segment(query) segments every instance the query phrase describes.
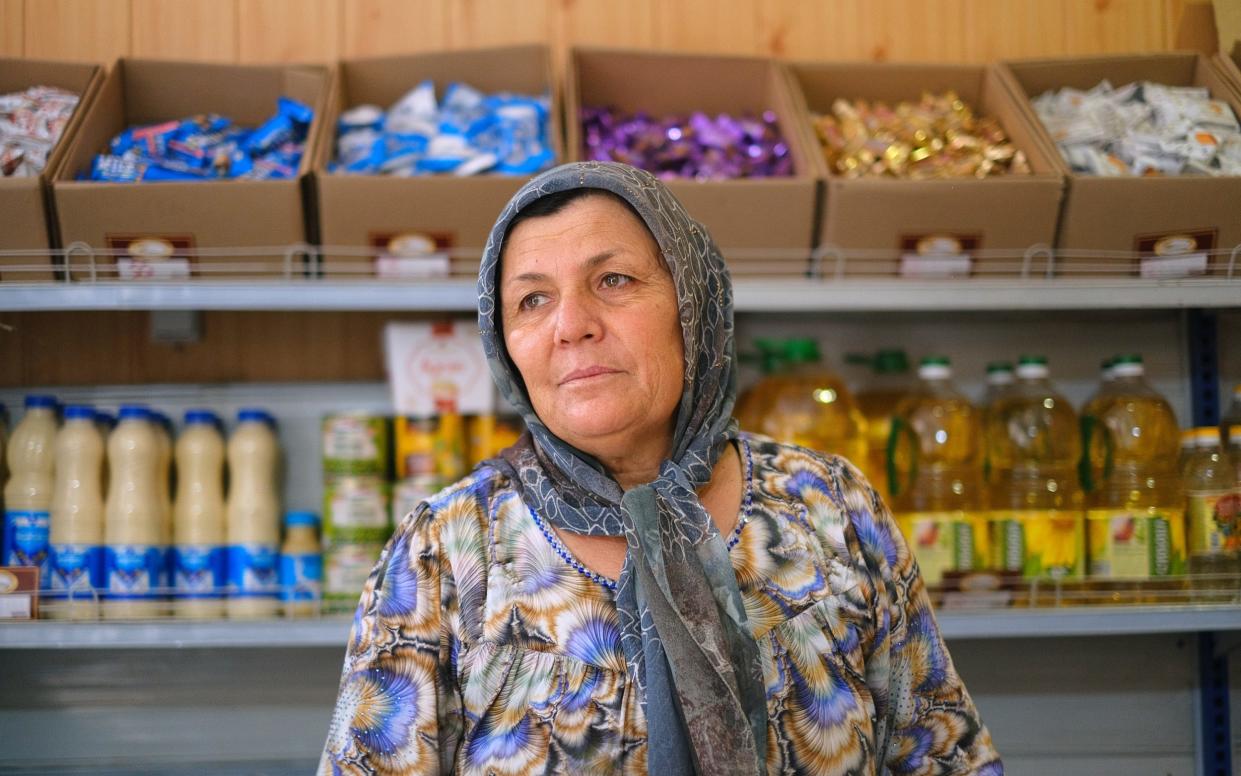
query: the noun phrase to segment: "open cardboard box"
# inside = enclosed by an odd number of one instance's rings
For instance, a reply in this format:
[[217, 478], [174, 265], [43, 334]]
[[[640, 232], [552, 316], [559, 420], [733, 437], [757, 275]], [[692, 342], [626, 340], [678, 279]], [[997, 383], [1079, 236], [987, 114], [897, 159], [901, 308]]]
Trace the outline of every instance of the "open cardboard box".
[[559, 103], [554, 99], [550, 55], [546, 46], [531, 45], [348, 60], [340, 62], [337, 85], [326, 117], [329, 130], [317, 152], [314, 168], [325, 276], [374, 275], [379, 267], [392, 267], [396, 273], [419, 270], [420, 250], [402, 251], [402, 246], [432, 246], [441, 259], [447, 254], [451, 274], [475, 276], [492, 224], [508, 201], [530, 177], [496, 174], [457, 177], [450, 175], [407, 177], [329, 173], [326, 166], [335, 156], [335, 126], [341, 112], [357, 105], [372, 104], [386, 109], [425, 79], [434, 81], [438, 100], [450, 82], [461, 82], [487, 93], [508, 92], [527, 96], [552, 96], [548, 132], [557, 160], [563, 159]]
[[[235, 65], [120, 59], [106, 77], [53, 181], [60, 235], [67, 248], [80, 241], [94, 250], [94, 272], [98, 278], [129, 277], [117, 271], [123, 266], [152, 266], [155, 278], [183, 275], [207, 278], [257, 277], [285, 272], [285, 249], [307, 241], [307, 218], [303, 208], [303, 191], [324, 123], [323, 114], [331, 84], [332, 72], [322, 66]], [[76, 180], [78, 175], [89, 171], [94, 155], [106, 151], [112, 138], [130, 126], [174, 120], [205, 113], [220, 114], [243, 126], [257, 126], [274, 114], [280, 96], [289, 96], [310, 106], [316, 111], [296, 180], [218, 180], [193, 182], [115, 183]], [[67, 258], [70, 279], [91, 277], [90, 256], [71, 252]], [[254, 254], [210, 255], [212, 248], [256, 248]], [[294, 272], [303, 274], [302, 254], [292, 259]]]
[[[1026, 267], [1033, 272], [1045, 270], [1046, 253], [1029, 265], [1023, 265], [1024, 252], [1033, 247], [1053, 245], [1064, 180], [1049, 153], [1037, 139], [1025, 115], [992, 67], [978, 65], [796, 62], [788, 65], [794, 93], [807, 120], [801, 128], [815, 160], [817, 174], [827, 183], [817, 241], [824, 250], [822, 272], [858, 276], [1017, 275]], [[1032, 174], [948, 180], [906, 180], [886, 178], [843, 178], [830, 171], [810, 119], [812, 114], [828, 114], [836, 98], [886, 102], [918, 101], [925, 92], [937, 94], [952, 90], [979, 116], [996, 118], [1014, 145], [1028, 158]]]
[[816, 204], [816, 183], [813, 166], [800, 129], [801, 122], [782, 64], [761, 58], [585, 48], [571, 50], [566, 87], [567, 148], [572, 159], [583, 159], [581, 107], [610, 106], [623, 112], [644, 111], [654, 116], [700, 112], [756, 115], [773, 110], [793, 158], [793, 177], [701, 181], [674, 179], [665, 182], [694, 218], [704, 224], [727, 259], [733, 274], [804, 274], [808, 266]]
[[1057, 273], [1066, 276], [1127, 276], [1172, 277], [1196, 274], [1225, 274], [1231, 250], [1241, 242], [1241, 176], [1102, 177], [1073, 174], [1036, 114], [1030, 100], [1047, 91], [1068, 87], [1090, 89], [1106, 78], [1116, 87], [1140, 80], [1175, 86], [1206, 86], [1214, 98], [1227, 101], [1241, 116], [1241, 97], [1219, 69], [1206, 57], [1191, 51], [1142, 55], [1114, 55], [1078, 58], [1022, 60], [1000, 63], [1001, 75], [1020, 102], [1044, 145], [1055, 152], [1054, 161], [1069, 181], [1057, 239], [1058, 255]]
[[43, 174], [34, 178], [0, 178], [0, 251], [32, 251], [26, 254], [12, 253], [0, 257], [0, 282], [28, 282], [54, 280], [53, 263], [45, 252], [57, 246], [54, 231], [54, 219], [48, 217], [52, 207], [49, 182], [71, 145], [75, 133], [96, 94], [103, 77], [103, 66], [89, 64], [0, 58], [0, 94], [22, 91], [32, 86], [51, 86], [65, 89], [79, 94], [79, 101], [60, 138], [49, 155]]
[[1238, 92], [1241, 92], [1241, 40], [1236, 40], [1233, 45], [1230, 53], [1221, 51], [1215, 55], [1214, 60], [1217, 66]]

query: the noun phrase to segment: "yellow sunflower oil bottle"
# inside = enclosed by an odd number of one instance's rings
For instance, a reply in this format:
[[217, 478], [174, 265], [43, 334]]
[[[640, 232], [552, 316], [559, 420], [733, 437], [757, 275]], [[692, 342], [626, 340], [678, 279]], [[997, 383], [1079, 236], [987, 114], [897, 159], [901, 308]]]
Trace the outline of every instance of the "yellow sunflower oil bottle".
[[1166, 586], [1157, 582], [1186, 574], [1186, 531], [1183, 491], [1177, 465], [1179, 446], [1179, 428], [1171, 405], [1145, 381], [1142, 357], [1132, 355], [1117, 357], [1113, 365], [1113, 383], [1106, 399], [1093, 409], [1094, 413], [1083, 426], [1085, 446], [1101, 452], [1101, 481], [1088, 498], [1088, 569], [1091, 576], [1103, 581], [1099, 588], [1107, 590], [1161, 589]]
[[868, 366], [871, 374], [854, 395], [858, 406], [866, 422], [866, 458], [858, 463], [871, 483], [886, 500], [892, 498], [887, 485], [886, 450], [891, 428], [891, 420], [900, 401], [909, 394], [911, 388], [909, 361], [904, 349], [881, 349], [874, 356], [853, 354], [846, 358], [849, 363]]
[[987, 411], [986, 442], [992, 469], [988, 493], [991, 564], [994, 569], [1021, 572], [1024, 578], [1081, 579], [1085, 570], [1085, 541], [1084, 502], [1077, 471], [1081, 448], [1078, 418], [1070, 403], [1051, 385], [1047, 360], [1040, 356], [1022, 356], [1016, 369], [1017, 380]]
[[[982, 421], [985, 435], [989, 417], [997, 403], [1012, 390], [1015, 380], [1013, 365], [1007, 361], [992, 361], [986, 365], [986, 389], [979, 405], [982, 411]], [[990, 447], [984, 444], [984, 456], [983, 467], [984, 481], [989, 482], [991, 475]]]
[[785, 339], [778, 361], [783, 367], [756, 388], [761, 391], [754, 406], [763, 413], [754, 430], [780, 441], [799, 445], [819, 452], [844, 456], [852, 461], [863, 461], [866, 457], [865, 420], [844, 382], [822, 365], [817, 341], [807, 338]]
[[741, 394], [735, 407], [734, 414], [743, 430], [758, 432], [763, 424], [764, 417], [772, 403], [772, 397], [782, 383], [782, 378], [776, 376], [785, 371], [783, 361], [783, 341], [762, 338], [754, 341], [755, 353], [748, 356], [749, 360], [757, 363], [761, 374], [760, 380]]
[[1093, 435], [1093, 427], [1105, 402], [1109, 399], [1114, 385], [1113, 367], [1115, 362], [1115, 356], [1103, 361], [1100, 366], [1100, 382], [1094, 393], [1083, 404], [1080, 416], [1082, 428], [1083, 452], [1079, 467], [1079, 478], [1084, 492], [1088, 494], [1098, 487], [1102, 479], [1105, 454], [1104, 443], [1104, 435]]
[[1228, 454], [1221, 445], [1219, 429], [1215, 427], [1193, 428], [1194, 449], [1185, 465], [1184, 478], [1189, 536], [1189, 570], [1196, 599], [1228, 602], [1236, 591], [1236, 575], [1241, 574], [1241, 536], [1238, 532], [1241, 515], [1241, 496], [1238, 492], [1235, 468]]
[[[953, 384], [950, 360], [943, 357], [929, 357], [920, 361], [918, 386], [897, 407], [889, 440], [887, 456], [896, 519], [911, 545], [928, 585], [941, 582], [945, 572], [983, 569], [989, 556], [982, 476], [982, 435], [981, 412]], [[907, 468], [901, 466], [902, 458], [908, 462]]]

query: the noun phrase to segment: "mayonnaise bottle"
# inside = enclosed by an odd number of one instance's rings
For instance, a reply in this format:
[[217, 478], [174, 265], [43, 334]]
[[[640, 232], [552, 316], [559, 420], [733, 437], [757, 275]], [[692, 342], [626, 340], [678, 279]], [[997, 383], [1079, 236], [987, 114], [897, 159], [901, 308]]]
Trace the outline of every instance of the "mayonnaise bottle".
[[50, 509], [54, 485], [54, 448], [58, 424], [56, 399], [46, 395], [28, 395], [25, 400], [26, 413], [14, 429], [7, 445], [8, 480], [4, 489], [5, 515], [0, 565], [39, 567], [40, 587], [45, 590], [50, 589], [51, 577], [49, 572], [48, 553], [50, 522]]
[[285, 515], [285, 539], [281, 548], [280, 565], [280, 595], [286, 617], [312, 617], [318, 614], [322, 587], [322, 551], [318, 531], [319, 518], [315, 513], [293, 511]]
[[161, 589], [165, 585], [164, 528], [164, 508], [159, 480], [160, 445], [157, 431], [147, 408], [139, 405], [123, 405], [120, 410], [120, 421], [109, 437], [107, 451], [110, 467], [110, 479], [105, 505], [104, 556], [105, 586], [102, 604], [103, 616], [108, 619], [131, 619], [157, 616], [163, 612]]
[[50, 533], [51, 605], [45, 609], [49, 617], [60, 619], [95, 620], [99, 613], [97, 591], [103, 583], [104, 505], [102, 475], [105, 453], [105, 441], [95, 421], [95, 411], [91, 406], [71, 405], [64, 410], [64, 422], [56, 436], [54, 490], [50, 513]]
[[224, 617], [223, 590], [227, 583], [226, 565], [224, 471], [225, 445], [219, 430], [219, 418], [210, 410], [188, 410], [184, 417], [184, 427], [175, 445], [176, 493], [173, 509], [173, 542], [171, 570], [175, 616], [202, 619]]
[[275, 616], [279, 612], [278, 587], [278, 559], [280, 539], [280, 504], [276, 488], [280, 465], [280, 452], [274, 428], [274, 420], [267, 412], [257, 409], [241, 409], [238, 415], [238, 423], [228, 443], [227, 454], [230, 483], [226, 512], [228, 551], [229, 596], [226, 609], [230, 618], [259, 618]]

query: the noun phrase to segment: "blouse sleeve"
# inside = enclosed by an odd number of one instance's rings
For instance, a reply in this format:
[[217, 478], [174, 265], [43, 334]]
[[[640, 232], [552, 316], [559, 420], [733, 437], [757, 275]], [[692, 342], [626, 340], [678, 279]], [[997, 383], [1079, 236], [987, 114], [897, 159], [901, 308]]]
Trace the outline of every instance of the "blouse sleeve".
[[461, 695], [455, 679], [457, 593], [449, 566], [442, 551], [435, 513], [424, 503], [406, 518], [388, 543], [365, 585], [354, 619], [329, 733], [318, 771], [320, 775], [390, 773], [421, 775], [451, 773], [463, 726]]
[[912, 553], [887, 506], [856, 469], [847, 465], [842, 477], [841, 490], [874, 591], [874, 633], [865, 656], [867, 680], [876, 703], [876, 741], [883, 774], [935, 774], [939, 776], [1002, 776], [1003, 766], [990, 735], [953, 664], [933, 614], [926, 589]]

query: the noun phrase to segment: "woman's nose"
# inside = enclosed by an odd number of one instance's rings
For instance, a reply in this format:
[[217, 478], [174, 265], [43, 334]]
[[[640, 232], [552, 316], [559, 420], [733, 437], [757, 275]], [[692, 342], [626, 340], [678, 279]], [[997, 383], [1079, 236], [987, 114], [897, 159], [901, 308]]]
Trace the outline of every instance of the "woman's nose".
[[586, 339], [596, 339], [601, 335], [602, 329], [598, 309], [587, 295], [575, 293], [564, 295], [558, 304], [555, 321], [555, 336], [558, 343], [571, 343]]

